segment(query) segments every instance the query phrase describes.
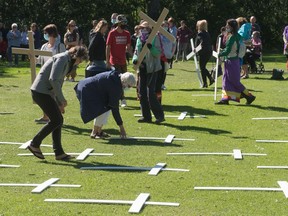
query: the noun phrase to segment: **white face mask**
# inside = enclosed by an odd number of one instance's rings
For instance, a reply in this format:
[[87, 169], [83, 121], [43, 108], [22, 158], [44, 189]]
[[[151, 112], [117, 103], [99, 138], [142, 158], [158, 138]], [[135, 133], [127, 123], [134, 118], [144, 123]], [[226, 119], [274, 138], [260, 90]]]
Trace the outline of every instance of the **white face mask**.
[[141, 35], [145, 35], [149, 33], [147, 29], [141, 29], [140, 32]]
[[226, 28], [226, 32], [231, 33], [233, 31], [229, 28]]

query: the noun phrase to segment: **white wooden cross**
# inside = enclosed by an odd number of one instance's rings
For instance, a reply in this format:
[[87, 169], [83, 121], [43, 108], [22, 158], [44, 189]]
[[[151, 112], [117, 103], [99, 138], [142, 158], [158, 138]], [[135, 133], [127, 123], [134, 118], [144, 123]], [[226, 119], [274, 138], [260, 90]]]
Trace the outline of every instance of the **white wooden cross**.
[[242, 160], [243, 158], [243, 156], [266, 156], [267, 154], [249, 153], [242, 153], [241, 150], [237, 149], [234, 149], [232, 153], [225, 153], [221, 152], [213, 153], [204, 152], [206, 153], [198, 152], [180, 153], [167, 153], [167, 155], [181, 155], [179, 156], [187, 155], [194, 156], [211, 155], [216, 155], [229, 156], [233, 156], [235, 160]]
[[24, 48], [12, 48], [12, 53], [17, 54], [23, 54], [28, 55], [30, 60], [31, 74], [31, 83], [32, 81], [32, 84], [36, 77], [36, 63], [35, 56], [39, 55], [44, 56], [52, 56], [52, 52], [48, 51], [43, 51], [35, 49], [34, 48], [34, 40], [33, 33], [32, 31], [28, 31], [29, 44], [29, 48], [28, 49]]
[[235, 191], [272, 191], [283, 192], [286, 198], [288, 198], [288, 185], [287, 181], [277, 181], [277, 182], [280, 187], [281, 188], [265, 188], [247, 187], [194, 187], [194, 190], [222, 190], [226, 191], [230, 190]]
[[266, 117], [264, 118], [252, 118], [252, 120], [288, 120], [288, 117]]
[[[81, 161], [85, 160], [88, 156], [113, 156], [113, 154], [109, 153], [91, 153], [95, 150], [92, 148], [87, 148], [87, 149], [80, 153], [67, 153], [68, 155], [77, 156], [79, 156], [75, 159]], [[26, 153], [22, 154], [18, 154], [18, 156], [33, 156], [33, 154], [31, 153]], [[43, 153], [44, 156], [53, 156], [56, 154], [54, 153]]]
[[54, 184], [60, 179], [58, 178], [52, 178], [40, 184], [31, 184], [13, 183], [0, 183], [0, 186], [18, 187], [36, 187], [30, 192], [35, 193], [41, 193], [46, 189], [50, 187], [60, 187], [73, 188], [77, 188], [81, 187], [81, 185], [77, 185], [61, 184]]
[[132, 67], [136, 70], [137, 70], [142, 62], [144, 60], [145, 56], [149, 50], [147, 46], [148, 43], [152, 44], [152, 41], [157, 34], [159, 32], [165, 36], [166, 38], [172, 42], [175, 42], [176, 38], [175, 40], [174, 36], [167, 31], [162, 27], [161, 26], [167, 15], [168, 15], [169, 11], [167, 8], [164, 8], [161, 13], [157, 21], [158, 22], [156, 22], [147, 15], [141, 11], [140, 10], [139, 16], [141, 19], [146, 21], [150, 24], [148, 25], [153, 27], [151, 32], [146, 42], [138, 56], [137, 64]]
[[[15, 145], [20, 145], [19, 149], [27, 149], [31, 142], [31, 140], [28, 141], [24, 143], [16, 142], [0, 142], [0, 144]], [[52, 145], [42, 144], [41, 143], [41, 148], [42, 146], [47, 147], [51, 147], [52, 149]]]
[[149, 193], [141, 193], [134, 201], [124, 200], [106, 200], [86, 199], [46, 199], [43, 201], [50, 202], [59, 202], [78, 203], [97, 204], [114, 204], [131, 205], [131, 206], [128, 212], [131, 213], [140, 213], [140, 212], [144, 205], [153, 205], [168, 206], [172, 206], [177, 207], [181, 204], [177, 203], [163, 202], [157, 202], [147, 201], [150, 195]]
[[256, 140], [256, 142], [263, 143], [288, 143], [288, 140]]
[[157, 176], [160, 171], [172, 171], [187, 172], [190, 170], [186, 169], [182, 169], [168, 168], [164, 168], [166, 165], [166, 163], [158, 163], [153, 167], [143, 167], [125, 166], [102, 166], [84, 167], [79, 168], [82, 170], [122, 170], [147, 171], [151, 171], [147, 174]]
[[194, 61], [197, 74], [199, 82], [201, 87], [203, 86], [203, 82], [201, 73], [199, 68], [198, 61], [196, 54], [198, 52], [202, 49], [202, 44], [199, 44], [196, 48], [195, 50], [193, 38], [190, 39], [190, 40], [192, 51], [191, 53], [186, 56], [187, 60], [188, 60], [192, 57], [194, 57]]
[[178, 141], [195, 141], [195, 139], [178, 138], [175, 138], [175, 135], [169, 135], [165, 138], [157, 137], [126, 137], [128, 138], [114, 137], [109, 138], [107, 139], [116, 140], [124, 140], [122, 139], [131, 140], [164, 140], [164, 143], [172, 143], [173, 140]]
[[[200, 116], [194, 115], [187, 115], [187, 114], [186, 110], [185, 112], [182, 112], [179, 116], [175, 115], [165, 115], [165, 119], [166, 117], [169, 118], [177, 118], [179, 120], [184, 120], [186, 118], [206, 118], [206, 116], [204, 115], [198, 115]], [[142, 117], [142, 114], [134, 114], [134, 117]], [[154, 116], [153, 114], [152, 116]]]
[[217, 89], [218, 75], [219, 61], [219, 57], [221, 42], [221, 40], [219, 40], [218, 43], [217, 52], [213, 51], [213, 55], [216, 59], [216, 66], [215, 77], [214, 92], [214, 101], [216, 101], [217, 97]]
[[0, 164], [0, 168], [17, 168], [21, 166], [19, 165], [12, 165]]
[[288, 166], [257, 166], [257, 168], [262, 169], [288, 169]]

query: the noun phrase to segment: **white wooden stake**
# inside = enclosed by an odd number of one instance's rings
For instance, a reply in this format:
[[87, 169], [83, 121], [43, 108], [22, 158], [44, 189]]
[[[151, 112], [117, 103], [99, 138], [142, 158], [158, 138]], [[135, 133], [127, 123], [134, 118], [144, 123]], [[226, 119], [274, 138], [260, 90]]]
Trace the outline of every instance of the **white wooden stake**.
[[128, 212], [131, 213], [139, 213], [144, 205], [145, 203], [148, 199], [150, 195], [149, 193], [141, 193], [136, 199], [131, 206]]
[[151, 175], [155, 175], [156, 176], [161, 171], [174, 171], [183, 172], [187, 172], [190, 170], [186, 169], [182, 169], [168, 168], [164, 168], [166, 165], [166, 163], [157, 163], [156, 166], [152, 167], [140, 167], [126, 166], [120, 167], [122, 166], [102, 166], [84, 167], [79, 168], [82, 170], [122, 170], [141, 171], [151, 171], [147, 174]]
[[256, 140], [256, 142], [263, 143], [288, 143], [288, 140]]
[[[15, 145], [20, 145], [19, 149], [27, 149], [27, 148], [29, 145], [31, 141], [31, 140], [28, 141], [24, 143], [16, 142], [0, 142], [0, 144]], [[41, 143], [41, 147], [51, 147], [52, 149], [52, 145], [42, 144]]]
[[36, 73], [36, 65], [35, 56], [39, 55], [44, 56], [52, 56], [52, 52], [48, 51], [43, 51], [34, 49], [34, 40], [33, 33], [32, 31], [28, 31], [29, 45], [29, 49], [23, 48], [12, 48], [12, 53], [17, 54], [23, 54], [28, 55], [30, 59], [31, 75], [31, 82], [33, 83], [34, 79], [35, 81]]
[[175, 135], [168, 135], [165, 140], [164, 143], [172, 143], [173, 139], [174, 139]]
[[177, 203], [163, 202], [155, 202], [147, 201], [150, 195], [149, 193], [141, 193], [137, 198], [135, 201], [121, 200], [105, 200], [85, 199], [46, 199], [43, 201], [50, 202], [60, 202], [77, 203], [81, 203], [100, 204], [116, 204], [131, 205], [130, 210], [129, 208], [129, 213], [139, 213], [145, 204], [146, 205], [151, 205], [170, 206], [177, 207], [181, 204]]
[[41, 184], [40, 184], [30, 192], [34, 193], [41, 193], [50, 186], [55, 183], [60, 179], [58, 178], [52, 178], [46, 181]]
[[288, 166], [257, 166], [257, 168], [262, 169], [288, 169]]
[[241, 150], [237, 149], [235, 149], [234, 148], [233, 153], [229, 153], [217, 152], [213, 153], [205, 152], [207, 153], [201, 152], [197, 152], [179, 153], [167, 153], [167, 155], [182, 156], [188, 155], [191, 156], [203, 156], [212, 155], [229, 156], [233, 156], [235, 160], [239, 160], [238, 159], [242, 160], [243, 158], [243, 156], [266, 156], [267, 154], [249, 153], [242, 153]]
[[214, 101], [216, 101], [217, 97], [217, 89], [218, 75], [219, 59], [220, 48], [221, 44], [221, 40], [218, 41], [217, 53], [216, 54], [213, 50], [213, 55], [216, 59], [216, 66], [215, 77], [214, 96]]
[[283, 192], [286, 198], [288, 198], [288, 185], [287, 181], [277, 181], [277, 182], [280, 187], [281, 188], [265, 188], [247, 187], [194, 187], [194, 190], [214, 190], [235, 191], [274, 191], [279, 192], [279, 191]]
[[40, 193], [42, 192], [49, 187], [60, 187], [73, 188], [77, 188], [81, 187], [81, 185], [77, 185], [61, 184], [55, 184], [53, 183], [59, 180], [58, 178], [52, 178], [48, 180], [41, 184], [32, 184], [14, 183], [0, 183], [0, 188], [1, 186], [10, 187], [37, 187], [30, 192], [35, 193]]
[[266, 117], [264, 118], [252, 118], [252, 120], [288, 120], [288, 117]]
[[0, 168], [17, 168], [21, 166], [19, 165], [12, 165], [0, 164]]
[[[186, 118], [206, 118], [206, 116], [204, 115], [187, 115], [187, 112], [182, 112], [179, 116], [177, 115], [165, 115], [165, 118], [177, 118], [178, 120], [182, 120]], [[134, 114], [134, 117], [143, 117], [142, 114]], [[153, 115], [152, 115], [153, 117], [155, 116]], [[212, 94], [211, 96], [213, 96]]]
[[[112, 137], [106, 139], [115, 140], [163, 140], [165, 141], [168, 137], [169, 139], [173, 136], [176, 136], [174, 135], [169, 135], [165, 138], [157, 137], [128, 137], [124, 138], [118, 137]], [[177, 138], [173, 138], [173, 142], [174, 140], [177, 141], [195, 141], [195, 139], [178, 138]]]
[[[197, 57], [198, 56], [194, 55], [194, 61], [197, 74], [200, 85], [201, 88], [203, 85], [202, 75], [201, 75], [198, 63]], [[191, 43], [192, 50], [194, 50], [194, 42], [192, 37], [190, 41]]]
[[88, 158], [89, 154], [93, 152], [95, 150], [93, 148], [89, 148], [85, 150], [81, 153], [79, 155], [76, 159], [77, 160], [85, 160], [87, 156]]

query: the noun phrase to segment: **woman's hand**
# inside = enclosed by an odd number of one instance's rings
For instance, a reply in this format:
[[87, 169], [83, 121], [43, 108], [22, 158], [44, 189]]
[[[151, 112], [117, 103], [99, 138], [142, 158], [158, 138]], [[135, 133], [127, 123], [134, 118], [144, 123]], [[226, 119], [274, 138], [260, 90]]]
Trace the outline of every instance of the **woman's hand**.
[[119, 126], [120, 130], [120, 137], [123, 139], [127, 138], [125, 129], [123, 125], [121, 125]]

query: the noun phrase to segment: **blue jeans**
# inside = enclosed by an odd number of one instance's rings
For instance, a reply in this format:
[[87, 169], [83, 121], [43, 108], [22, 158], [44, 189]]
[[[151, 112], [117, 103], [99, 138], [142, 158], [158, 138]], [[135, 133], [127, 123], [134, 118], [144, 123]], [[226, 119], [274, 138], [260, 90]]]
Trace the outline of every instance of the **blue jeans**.
[[[9, 47], [8, 46], [7, 53], [8, 62], [11, 63], [12, 63], [12, 59], [13, 61], [12, 56], [12, 47], [15, 47], [13, 46]], [[15, 65], [18, 65], [19, 59], [18, 54], [14, 54], [15, 57], [14, 60]]]
[[153, 113], [156, 119], [160, 119], [164, 118], [164, 114], [163, 109], [161, 105], [157, 99], [157, 96], [155, 90], [157, 77], [159, 72], [147, 73], [146, 67], [145, 63], [140, 66], [140, 101], [142, 113], [142, 115], [145, 119], [150, 120], [152, 119], [150, 108]]

